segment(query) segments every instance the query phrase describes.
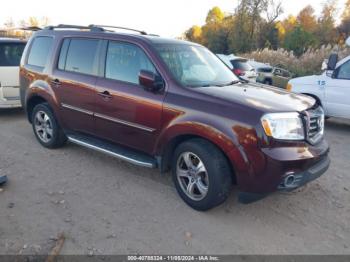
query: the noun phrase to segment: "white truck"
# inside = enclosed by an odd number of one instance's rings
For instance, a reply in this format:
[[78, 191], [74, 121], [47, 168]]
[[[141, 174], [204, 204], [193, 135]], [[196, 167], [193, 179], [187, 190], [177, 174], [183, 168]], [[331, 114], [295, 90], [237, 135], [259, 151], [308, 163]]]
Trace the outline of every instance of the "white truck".
[[[288, 90], [293, 92], [305, 94], [313, 97], [321, 104], [325, 111], [325, 114], [329, 117], [337, 117], [350, 119], [350, 56], [347, 57], [338, 62], [338, 58], [337, 54], [332, 54], [328, 61], [327, 70], [321, 75], [316, 75], [297, 78], [293, 79], [288, 82], [287, 89]], [[350, 37], [346, 42], [349, 47], [350, 45]]]
[[21, 107], [20, 97], [19, 90], [19, 66], [21, 57], [26, 44], [26, 42], [18, 39], [0, 38], [0, 108], [10, 108]]

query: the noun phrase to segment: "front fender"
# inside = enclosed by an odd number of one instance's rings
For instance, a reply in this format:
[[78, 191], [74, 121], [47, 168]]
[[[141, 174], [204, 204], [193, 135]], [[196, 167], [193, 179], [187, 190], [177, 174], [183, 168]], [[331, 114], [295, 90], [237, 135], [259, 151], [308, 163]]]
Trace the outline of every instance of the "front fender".
[[[236, 125], [231, 125], [232, 121], [225, 121], [219, 117], [216, 117], [216, 121], [209, 117], [202, 119], [191, 120], [184, 117], [179, 117], [179, 118], [170, 123], [164, 128], [159, 136], [156, 147], [156, 155], [162, 155], [167, 149], [168, 145], [171, 145], [174, 140], [183, 136], [196, 137], [200, 137], [209, 141], [222, 150], [230, 162], [239, 183], [240, 174], [246, 174], [249, 170], [249, 161], [244, 149], [239, 142], [242, 138], [237, 137], [237, 134], [235, 130], [249, 130], [242, 126], [239, 128], [237, 122]], [[242, 136], [242, 133], [238, 134]], [[232, 127], [236, 126], [236, 128]]]

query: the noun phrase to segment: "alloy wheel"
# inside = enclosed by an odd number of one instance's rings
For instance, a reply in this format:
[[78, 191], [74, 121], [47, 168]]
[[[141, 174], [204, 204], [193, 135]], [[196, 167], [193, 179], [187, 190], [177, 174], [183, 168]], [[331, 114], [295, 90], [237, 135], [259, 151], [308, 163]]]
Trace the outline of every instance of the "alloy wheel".
[[53, 129], [52, 122], [48, 114], [43, 111], [38, 111], [35, 116], [34, 121], [34, 123], [35, 131], [37, 135], [42, 142], [47, 143], [52, 139], [53, 135]]
[[199, 201], [205, 198], [208, 192], [209, 184], [209, 179], [207, 171], [201, 159], [195, 154], [191, 152], [183, 152], [179, 157], [177, 162], [176, 171], [177, 178], [181, 188], [184, 193], [190, 198], [195, 201]]

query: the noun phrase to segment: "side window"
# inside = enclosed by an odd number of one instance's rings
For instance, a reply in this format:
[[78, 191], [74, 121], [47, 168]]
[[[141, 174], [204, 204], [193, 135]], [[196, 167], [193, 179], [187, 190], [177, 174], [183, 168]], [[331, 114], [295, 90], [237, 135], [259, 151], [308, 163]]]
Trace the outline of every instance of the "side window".
[[99, 40], [89, 39], [66, 39], [63, 43], [61, 50], [58, 64], [58, 68], [62, 70], [92, 75], [97, 75], [94, 69], [94, 65], [97, 57], [97, 52]]
[[139, 84], [139, 72], [142, 70], [147, 70], [156, 73], [158, 73], [152, 63], [142, 49], [137, 46], [132, 44], [113, 42], [109, 42], [107, 53], [105, 71], [105, 77], [111, 79], [137, 84]]
[[337, 78], [340, 79], [345, 79], [350, 80], [350, 61], [346, 62], [345, 64], [341, 65], [339, 69], [338, 70]]
[[281, 70], [279, 69], [275, 69], [274, 74], [274, 75], [279, 76], [283, 75], [282, 74]]
[[27, 64], [30, 65], [41, 67], [45, 67], [53, 42], [53, 38], [49, 37], [38, 37], [33, 40], [33, 43], [28, 57]]
[[21, 57], [22, 54], [25, 46], [25, 44], [19, 43], [0, 43], [0, 67], [5, 66], [19, 66]]

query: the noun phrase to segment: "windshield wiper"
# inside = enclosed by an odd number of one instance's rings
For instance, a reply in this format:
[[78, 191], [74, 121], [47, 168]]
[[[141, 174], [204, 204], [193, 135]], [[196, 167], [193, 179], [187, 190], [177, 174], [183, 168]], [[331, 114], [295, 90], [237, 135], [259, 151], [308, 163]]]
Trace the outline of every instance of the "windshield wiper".
[[233, 85], [240, 83], [241, 83], [243, 82], [239, 80], [236, 80], [232, 81], [226, 84], [219, 85], [215, 85], [215, 86], [222, 87]]
[[186, 85], [187, 87], [194, 88], [205, 87], [209, 87], [213, 85], [208, 84], [204, 84], [202, 85]]

